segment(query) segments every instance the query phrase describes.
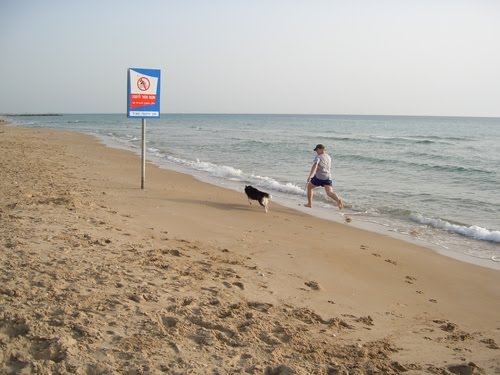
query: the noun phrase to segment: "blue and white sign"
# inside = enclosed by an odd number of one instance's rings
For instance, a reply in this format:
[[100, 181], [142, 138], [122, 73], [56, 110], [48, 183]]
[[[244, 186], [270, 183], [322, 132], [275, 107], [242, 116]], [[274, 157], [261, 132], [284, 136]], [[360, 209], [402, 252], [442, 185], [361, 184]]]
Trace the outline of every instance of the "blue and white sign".
[[127, 101], [127, 116], [133, 118], [149, 118], [160, 117], [160, 77], [161, 71], [156, 69], [128, 68]]

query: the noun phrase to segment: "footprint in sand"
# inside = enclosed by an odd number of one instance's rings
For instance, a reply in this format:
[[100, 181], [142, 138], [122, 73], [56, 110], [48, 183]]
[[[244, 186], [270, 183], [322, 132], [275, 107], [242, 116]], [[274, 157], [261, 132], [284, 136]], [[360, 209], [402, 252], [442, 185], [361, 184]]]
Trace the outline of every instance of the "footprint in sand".
[[395, 265], [397, 265], [397, 262], [390, 259], [386, 259], [385, 262]]
[[214, 296], [218, 295], [219, 294], [219, 290], [217, 288], [213, 287], [201, 287], [201, 289], [210, 293]]
[[[454, 323], [447, 321], [443, 321], [443, 324], [441, 324], [440, 329], [446, 332], [453, 332], [458, 330], [458, 325]], [[435, 320], [434, 322], [440, 322], [439, 320]]]
[[477, 373], [477, 365], [472, 362], [466, 364], [452, 365], [448, 367], [448, 371], [454, 374], [470, 374]]
[[405, 283], [412, 284], [414, 284], [413, 280], [414, 281], [418, 280], [414, 277], [410, 276], [405, 276]]
[[234, 285], [242, 290], [244, 290], [244, 284], [240, 282], [233, 282], [233, 286]]
[[175, 328], [179, 321], [177, 318], [168, 316], [161, 316], [161, 322], [165, 328]]
[[254, 310], [261, 311], [259, 312], [267, 313], [269, 310], [273, 305], [268, 303], [260, 302], [249, 302], [248, 305], [248, 307]]
[[170, 342], [169, 345], [176, 354], [180, 353], [180, 350], [176, 343], [172, 342]]
[[313, 290], [322, 290], [322, 288], [320, 284], [318, 282], [314, 281], [307, 281], [309, 282], [305, 282], [304, 284]]
[[167, 250], [166, 253], [171, 254], [169, 255], [180, 257], [182, 254], [179, 250], [175, 249], [169, 249], [171, 250]]
[[490, 349], [496, 350], [500, 349], [499, 345], [494, 341], [496, 340], [489, 338], [484, 339], [480, 340], [481, 343], [487, 344], [487, 347]]
[[355, 321], [361, 323], [366, 324], [364, 325], [372, 326], [374, 325], [373, 320], [373, 319], [369, 314], [368, 316], [356, 318]]
[[377, 257], [381, 257], [381, 255], [377, 253], [372, 253], [373, 256]]

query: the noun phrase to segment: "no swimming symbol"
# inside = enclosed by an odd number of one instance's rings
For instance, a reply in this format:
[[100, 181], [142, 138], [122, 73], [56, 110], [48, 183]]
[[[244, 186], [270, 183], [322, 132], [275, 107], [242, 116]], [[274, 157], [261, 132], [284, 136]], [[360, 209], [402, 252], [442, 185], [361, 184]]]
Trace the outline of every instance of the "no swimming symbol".
[[146, 91], [148, 90], [150, 86], [150, 82], [148, 78], [144, 77], [140, 77], [137, 81], [137, 85], [138, 89], [142, 91]]

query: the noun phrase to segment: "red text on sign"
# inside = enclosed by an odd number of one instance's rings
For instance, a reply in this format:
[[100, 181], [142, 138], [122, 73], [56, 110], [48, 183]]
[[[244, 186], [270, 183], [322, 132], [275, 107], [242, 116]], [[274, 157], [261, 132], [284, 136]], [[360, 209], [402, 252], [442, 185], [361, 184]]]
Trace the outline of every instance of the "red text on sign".
[[155, 105], [156, 103], [156, 95], [135, 94], [131, 94], [131, 108], [134, 109], [139, 107]]

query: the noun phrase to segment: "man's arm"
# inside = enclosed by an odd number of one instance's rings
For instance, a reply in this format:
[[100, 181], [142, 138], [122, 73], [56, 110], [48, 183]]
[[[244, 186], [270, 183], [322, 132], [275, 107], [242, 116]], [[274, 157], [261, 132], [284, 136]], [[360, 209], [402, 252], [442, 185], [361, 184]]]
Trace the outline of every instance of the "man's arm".
[[308, 183], [314, 175], [316, 171], [318, 166], [318, 162], [315, 162], [312, 166], [308, 177], [307, 180]]

